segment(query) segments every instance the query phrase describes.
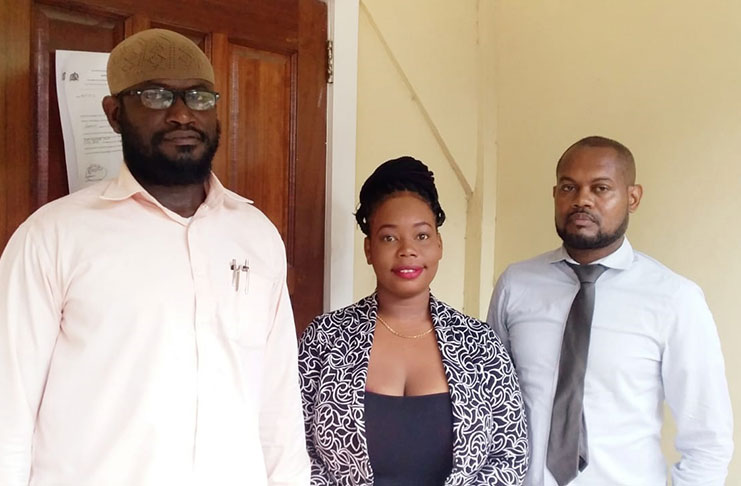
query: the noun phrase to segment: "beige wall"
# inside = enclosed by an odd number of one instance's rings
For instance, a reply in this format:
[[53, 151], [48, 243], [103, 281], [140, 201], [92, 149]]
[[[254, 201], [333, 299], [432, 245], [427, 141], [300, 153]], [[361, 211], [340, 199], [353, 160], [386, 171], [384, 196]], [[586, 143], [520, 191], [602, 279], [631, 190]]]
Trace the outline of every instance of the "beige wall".
[[[494, 185], [485, 183], [493, 178], [495, 149], [493, 131], [495, 112], [492, 90], [484, 88], [485, 76], [493, 80], [494, 60], [482, 61], [479, 47], [478, 2], [471, 0], [458, 1], [452, 9], [450, 2], [441, 0], [362, 0], [360, 4], [358, 43], [358, 102], [356, 195], [365, 179], [383, 161], [403, 155], [411, 155], [425, 162], [434, 171], [442, 205], [449, 217], [441, 229], [444, 245], [444, 254], [437, 277], [432, 286], [436, 295], [459, 309], [465, 308], [478, 315], [483, 301], [488, 301], [493, 278]], [[366, 265], [362, 249], [362, 233], [356, 229], [354, 296], [360, 298], [373, 290], [375, 281], [371, 268]], [[482, 34], [493, 43], [493, 36], [487, 31]]]
[[[724, 350], [733, 403], [741, 404], [741, 359], [735, 351], [740, 345], [738, 285], [724, 275], [741, 275], [741, 159], [741, 2], [674, 0], [639, 2], [472, 0], [452, 2], [437, 0], [363, 0], [360, 5], [356, 190], [377, 164], [396, 155], [411, 154], [427, 162], [437, 174], [442, 202], [450, 220], [442, 228], [446, 253], [433, 289], [438, 296], [473, 315], [484, 316], [494, 277], [510, 263], [556, 247], [551, 196], [556, 158], [572, 142], [586, 135], [599, 134], [619, 139], [634, 151], [645, 196], [628, 232], [633, 245], [700, 284], [715, 315]], [[373, 289], [373, 278], [362, 257], [362, 238], [356, 237], [354, 294], [358, 298]], [[732, 462], [728, 484], [741, 484], [741, 461]]]
[[[497, 215], [495, 262], [497, 275], [508, 264], [552, 248], [558, 243], [553, 229], [551, 192], [556, 158], [571, 143], [586, 135], [599, 134], [619, 139], [634, 152], [645, 193], [642, 204], [630, 222], [629, 236], [633, 245], [700, 284], [713, 311], [722, 341], [733, 402], [741, 405], [741, 371], [738, 285], [733, 277], [741, 274], [741, 98], [741, 2], [680, 0], [617, 2], [574, 1], [526, 2], [505, 0], [496, 2], [495, 25], [498, 67], [495, 87], [499, 101]], [[741, 462], [733, 461], [727, 484], [741, 484]]]

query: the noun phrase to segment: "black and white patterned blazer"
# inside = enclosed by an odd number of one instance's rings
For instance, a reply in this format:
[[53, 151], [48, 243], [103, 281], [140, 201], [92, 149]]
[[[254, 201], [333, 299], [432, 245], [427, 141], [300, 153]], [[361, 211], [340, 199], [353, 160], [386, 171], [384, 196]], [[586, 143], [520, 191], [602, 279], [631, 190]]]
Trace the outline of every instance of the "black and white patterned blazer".
[[[520, 389], [511, 360], [493, 331], [486, 323], [464, 315], [431, 296], [430, 305], [432, 318], [451, 397], [454, 429], [453, 467], [445, 486], [520, 485], [526, 472], [528, 454], [525, 417]], [[365, 435], [364, 406], [365, 386], [377, 312], [377, 303], [375, 293], [350, 306], [315, 318], [301, 338], [299, 348], [299, 362], [308, 451], [312, 462], [311, 486], [372, 486], [373, 478]]]

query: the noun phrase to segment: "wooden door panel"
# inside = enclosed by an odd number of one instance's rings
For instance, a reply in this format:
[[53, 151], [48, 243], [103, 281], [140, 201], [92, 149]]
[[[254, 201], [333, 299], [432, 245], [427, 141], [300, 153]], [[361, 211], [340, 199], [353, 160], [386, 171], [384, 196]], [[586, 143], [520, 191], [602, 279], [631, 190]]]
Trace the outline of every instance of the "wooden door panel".
[[[56, 97], [54, 54], [57, 49], [109, 51], [126, 36], [154, 26], [179, 31], [196, 42], [212, 60], [222, 98], [217, 110], [222, 126], [221, 144], [214, 159], [214, 170], [229, 188], [249, 198], [275, 223], [286, 243], [289, 268], [288, 280], [299, 333], [322, 308], [326, 111], [326, 5], [318, 0], [182, 0], [176, 4], [163, 0], [0, 0], [3, 7], [9, 2], [18, 23], [0, 18], [0, 47], [7, 53], [0, 66], [3, 82], [0, 93], [4, 117], [0, 116], [0, 156], [5, 161], [0, 173], [0, 231], [0, 250], [20, 222], [38, 206], [68, 193], [62, 136]], [[29, 99], [33, 114], [28, 113]]]
[[[296, 49], [299, 42], [300, 9], [306, 0], [182, 0], [175, 2], [167, 0], [37, 0], [36, 3], [56, 6], [73, 11], [115, 16], [122, 19], [131, 17], [133, 22], [131, 29], [126, 31], [127, 36], [144, 29], [158, 26], [178, 31], [187, 30], [204, 33], [217, 30], [229, 33], [231, 38], [239, 39], [241, 44], [276, 50]], [[33, 0], [9, 0], [13, 2], [27, 3]], [[314, 3], [322, 3], [317, 0], [309, 0]]]
[[292, 82], [291, 56], [268, 52], [232, 44], [230, 56], [231, 62], [229, 94], [230, 111], [229, 128], [231, 142], [228, 158], [229, 185], [239, 193], [248, 195], [273, 222], [280, 232], [285, 242], [289, 244], [293, 242], [293, 236], [290, 232], [289, 217], [289, 200], [292, 190], [289, 183], [291, 169], [293, 165], [291, 145], [292, 92], [296, 92]]
[[[311, 164], [312, 160], [326, 160], [326, 73], [327, 7], [325, 3], [313, 1], [300, 1], [299, 5], [300, 13], [297, 71], [296, 141], [295, 202], [293, 213], [296, 227], [294, 232], [296, 244], [292, 244], [288, 262], [293, 262], [295, 270], [288, 278], [293, 279], [294, 295], [302, 297], [293, 300], [297, 320], [297, 328], [302, 330], [323, 306], [324, 238], [324, 217], [319, 225], [317, 213], [324, 214], [326, 175], [323, 165]], [[355, 163], [351, 159], [345, 163]], [[318, 246], [312, 242], [322, 242]]]
[[33, 130], [33, 117], [29, 102], [32, 98], [31, 83], [29, 77], [29, 64], [31, 48], [30, 37], [31, 15], [29, 0], [0, 0], [0, 69], [2, 73], [2, 81], [0, 85], [0, 168], [0, 246], [4, 247], [7, 240], [15, 229], [26, 217], [31, 209], [31, 190], [32, 178], [29, 164], [32, 156], [32, 140], [29, 135]]
[[109, 51], [123, 38], [124, 20], [102, 15], [70, 10], [48, 5], [34, 5], [34, 50], [35, 54], [33, 68], [36, 97], [35, 123], [37, 132], [36, 149], [36, 166], [34, 194], [34, 206], [39, 207], [47, 202], [63, 196], [69, 193], [66, 171], [65, 157], [55, 80], [56, 67], [54, 54], [56, 50]]

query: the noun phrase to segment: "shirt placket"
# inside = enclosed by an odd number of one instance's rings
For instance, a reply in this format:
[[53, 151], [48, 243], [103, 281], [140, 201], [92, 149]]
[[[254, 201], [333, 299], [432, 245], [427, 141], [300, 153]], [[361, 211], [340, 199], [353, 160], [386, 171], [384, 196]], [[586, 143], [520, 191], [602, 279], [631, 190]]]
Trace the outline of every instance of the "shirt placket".
[[194, 292], [194, 326], [196, 362], [195, 391], [196, 412], [194, 433], [193, 466], [197, 467], [199, 452], [209, 445], [203, 443], [204, 434], [202, 428], [207, 421], [204, 416], [206, 407], [204, 401], [208, 384], [204, 376], [208, 361], [208, 336], [214, 313], [215, 302], [209, 274], [207, 236], [200, 230], [204, 223], [202, 219], [194, 216], [187, 228], [188, 249], [190, 258]]

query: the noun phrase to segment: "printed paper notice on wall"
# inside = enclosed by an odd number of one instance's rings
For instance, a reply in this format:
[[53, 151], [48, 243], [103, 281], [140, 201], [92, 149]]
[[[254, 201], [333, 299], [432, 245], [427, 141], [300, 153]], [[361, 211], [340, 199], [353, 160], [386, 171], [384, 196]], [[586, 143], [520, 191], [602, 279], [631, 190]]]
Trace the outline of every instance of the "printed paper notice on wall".
[[63, 134], [68, 181], [70, 193], [100, 181], [117, 177], [123, 158], [121, 148], [121, 137], [111, 129], [102, 107], [102, 98], [109, 94], [106, 76], [106, 66], [109, 53], [56, 50], [56, 81], [58, 101]]

